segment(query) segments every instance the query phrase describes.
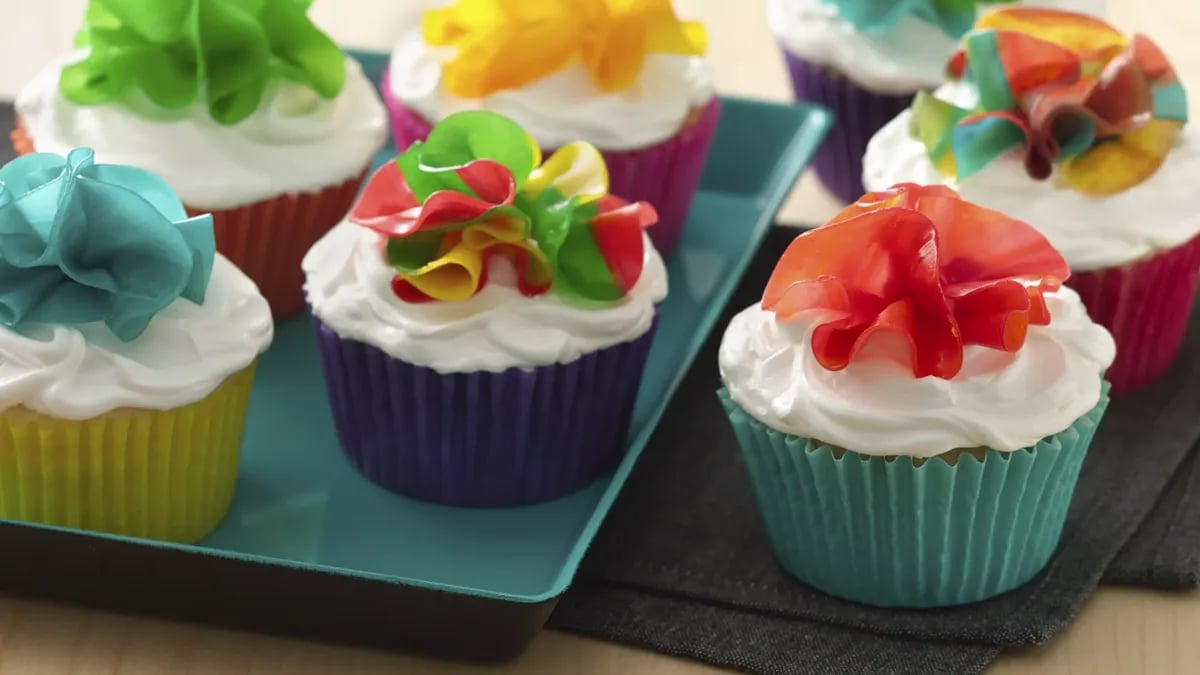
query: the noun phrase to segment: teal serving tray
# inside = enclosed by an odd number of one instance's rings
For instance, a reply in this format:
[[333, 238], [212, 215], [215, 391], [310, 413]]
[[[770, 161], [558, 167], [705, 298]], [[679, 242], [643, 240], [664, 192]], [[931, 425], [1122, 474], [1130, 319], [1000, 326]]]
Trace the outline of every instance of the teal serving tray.
[[[0, 538], [7, 555], [0, 557], [0, 586], [5, 590], [287, 633], [436, 652], [464, 658], [499, 659], [514, 656], [525, 648], [573, 577], [592, 538], [646, 446], [654, 428], [789, 191], [831, 123], [824, 108], [726, 99], [713, 149], [681, 243], [668, 264], [670, 286], [636, 406], [627, 456], [614, 473], [565, 498], [533, 506], [498, 509], [455, 508], [421, 502], [388, 492], [357, 474], [338, 449], [309, 320], [303, 317], [278, 323], [275, 342], [261, 358], [251, 402], [235, 501], [222, 526], [197, 546], [187, 546], [0, 521]], [[387, 56], [357, 52], [367, 72], [377, 81]], [[395, 155], [391, 148], [377, 157], [377, 165]]]

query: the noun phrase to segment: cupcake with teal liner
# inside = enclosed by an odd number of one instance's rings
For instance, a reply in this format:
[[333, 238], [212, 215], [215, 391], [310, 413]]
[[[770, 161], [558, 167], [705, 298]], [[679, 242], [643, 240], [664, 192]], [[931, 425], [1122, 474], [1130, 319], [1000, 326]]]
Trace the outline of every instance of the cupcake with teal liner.
[[1200, 167], [1200, 133], [1188, 125], [1187, 96], [1166, 55], [1145, 35], [1126, 36], [1100, 19], [1063, 12], [1013, 7], [984, 16], [950, 63], [951, 83], [921, 97], [873, 138], [864, 159], [864, 181], [871, 190], [906, 181], [948, 184], [970, 201], [1013, 215], [1038, 228], [1063, 255], [1073, 272], [1069, 284], [1080, 294], [1093, 319], [1113, 333], [1119, 353], [1107, 375], [1115, 395], [1133, 391], [1157, 379], [1168, 369], [1180, 350], [1200, 277], [1200, 215], [1190, 199]]
[[0, 231], [6, 244], [0, 249], [0, 518], [141, 537], [192, 543], [209, 534], [225, 515], [233, 497], [245, 417], [257, 356], [268, 347], [274, 331], [268, 304], [248, 277], [215, 251], [211, 215], [190, 216], [165, 182], [139, 168], [95, 163], [92, 150], [81, 147], [63, 156], [47, 153], [27, 154], [0, 168]]
[[256, 281], [279, 319], [303, 309], [301, 257], [314, 242], [345, 216], [375, 154], [387, 139], [387, 114], [373, 86], [360, 67], [306, 18], [307, 2], [294, 0], [160, 0], [153, 2], [90, 0], [74, 51], [50, 63], [20, 93], [16, 102], [17, 125], [11, 138], [18, 153], [39, 151], [64, 154], [74, 147], [92, 147], [100, 161], [140, 167], [165, 179], [192, 214], [212, 213], [217, 248]]
[[704, 59], [707, 37], [701, 23], [677, 19], [669, 0], [576, 2], [561, 0], [515, 3], [498, 0], [461, 0], [425, 11], [420, 29], [403, 34], [393, 52], [383, 80], [383, 97], [389, 109], [397, 148], [402, 151], [414, 141], [424, 139], [433, 125], [457, 111], [486, 110], [507, 116], [525, 128], [546, 153], [580, 139], [601, 149], [608, 167], [611, 193], [632, 201], [645, 200], [655, 205], [660, 221], [649, 233], [661, 254], [669, 255], [680, 239], [718, 122], [721, 104], [715, 95], [711, 65]]
[[732, 422], [776, 556], [788, 573], [833, 596], [878, 606], [928, 607], [971, 603], [1023, 585], [1047, 564], [1060, 538], [1080, 467], [1109, 399], [1103, 373], [1115, 357], [1112, 337], [1089, 318], [1076, 293], [1060, 284], [1070, 274], [1064, 260], [1036, 230], [1019, 221], [970, 203], [946, 187], [905, 184], [866, 195], [822, 227], [800, 235], [783, 254], [759, 303], [741, 312], [731, 322], [720, 345], [721, 399]]
[[[940, 86], [946, 79], [946, 63], [957, 47], [958, 40], [970, 30], [977, 15], [988, 11], [1001, 0], [767, 0], [768, 22], [782, 49], [796, 96], [799, 100], [819, 102], [834, 110], [836, 122], [815, 156], [813, 166], [818, 178], [829, 192], [848, 204], [863, 194], [861, 160], [870, 136], [907, 107], [915, 93]], [[1106, 14], [1106, 0], [1033, 0], [1023, 4]]]
[[664, 264], [643, 230], [657, 218], [653, 207], [610, 195], [603, 156], [586, 142], [567, 143], [543, 162], [536, 142], [516, 123], [492, 112], [468, 111], [449, 116], [396, 159], [383, 165], [370, 179], [347, 219], [314, 246], [304, 260], [307, 298], [312, 311], [334, 419], [341, 446], [354, 466], [368, 478], [394, 491], [428, 501], [465, 506], [504, 506], [546, 501], [580, 489], [617, 466], [625, 451], [630, 419], [667, 280]]

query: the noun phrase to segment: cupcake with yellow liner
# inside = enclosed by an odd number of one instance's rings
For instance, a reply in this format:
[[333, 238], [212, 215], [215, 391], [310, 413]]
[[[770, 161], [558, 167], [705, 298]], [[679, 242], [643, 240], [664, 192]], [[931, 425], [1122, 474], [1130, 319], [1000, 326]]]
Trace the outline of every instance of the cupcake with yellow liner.
[[373, 156], [387, 139], [386, 110], [356, 61], [347, 57], [305, 17], [307, 3], [290, 0], [161, 0], [154, 2], [91, 0], [79, 37], [79, 49], [51, 63], [21, 91], [16, 101], [17, 127], [11, 137], [18, 152], [42, 151], [64, 154], [74, 147], [93, 147], [100, 161], [136, 166], [157, 174], [170, 185], [191, 213], [212, 213], [218, 250], [246, 272], [262, 290], [279, 319], [303, 308], [301, 257], [314, 242], [347, 213]]
[[643, 231], [656, 217], [647, 203], [630, 203], [609, 194], [602, 154], [588, 143], [568, 143], [543, 162], [537, 144], [513, 121], [488, 111], [468, 111], [446, 117], [429, 135], [374, 173], [347, 219], [313, 247], [303, 263], [336, 430], [347, 457], [368, 478], [394, 491], [429, 501], [466, 506], [506, 506], [550, 500], [580, 489], [617, 466], [625, 452], [630, 419], [667, 282], [665, 266]]
[[1069, 284], [1081, 295], [1093, 319], [1110, 330], [1119, 346], [1116, 361], [1107, 374], [1116, 395], [1142, 387], [1165, 373], [1180, 349], [1200, 276], [1200, 216], [1191, 197], [1200, 162], [1200, 132], [1185, 126], [1188, 118], [1186, 95], [1165, 54], [1145, 35], [1126, 36], [1098, 18], [1064, 12], [1013, 7], [985, 15], [949, 65], [954, 81], [930, 95], [923, 95], [872, 139], [864, 159], [864, 183], [872, 190], [903, 181], [942, 183], [956, 187], [966, 199], [1015, 216], [1038, 228], [1065, 257], [1073, 273]]
[[426, 137], [432, 125], [457, 111], [487, 110], [509, 117], [527, 130], [548, 156], [556, 148], [580, 139], [601, 149], [609, 172], [611, 194], [655, 204], [660, 221], [649, 233], [658, 250], [668, 256], [680, 238], [717, 124], [721, 104], [714, 94], [712, 69], [703, 57], [707, 36], [701, 23], [678, 20], [668, 0], [575, 2], [570, 0], [536, 0], [518, 3], [501, 0], [461, 0], [449, 6], [425, 11], [421, 30], [404, 34], [393, 51], [382, 88], [398, 150]]
[[214, 251], [211, 216], [189, 216], [167, 184], [138, 168], [94, 163], [90, 149], [74, 149], [65, 157], [47, 153], [27, 154], [0, 168], [0, 230], [5, 240], [0, 259], [0, 518], [190, 543], [205, 537], [227, 513], [235, 487], [243, 426], [257, 355], [267, 348], [274, 330], [267, 302], [243, 273]]
[[776, 555], [788, 572], [825, 593], [872, 605], [922, 607], [970, 603], [1017, 588], [1044, 567], [1057, 546], [1082, 461], [1109, 400], [1103, 374], [1115, 355], [1110, 334], [1090, 320], [1076, 293], [1060, 284], [1069, 274], [1065, 261], [1036, 230], [1021, 222], [964, 201], [948, 187], [905, 184], [865, 196], [822, 227], [799, 236], [785, 252], [767, 284], [762, 301], [734, 317], [720, 346], [721, 398], [732, 421]]

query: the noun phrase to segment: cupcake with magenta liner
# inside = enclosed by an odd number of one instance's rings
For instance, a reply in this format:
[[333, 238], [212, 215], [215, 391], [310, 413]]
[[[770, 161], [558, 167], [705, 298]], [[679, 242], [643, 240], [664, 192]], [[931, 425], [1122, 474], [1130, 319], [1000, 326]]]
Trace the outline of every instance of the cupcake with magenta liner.
[[368, 478], [396, 492], [438, 503], [471, 506], [506, 506], [551, 500], [579, 489], [616, 467], [624, 454], [630, 419], [667, 280], [664, 264], [643, 230], [657, 218], [652, 206], [611, 196], [603, 157], [593, 145], [569, 142], [544, 161], [536, 143], [517, 123], [489, 111], [465, 111], [450, 116], [371, 177], [347, 219], [314, 246], [304, 260], [306, 287], [340, 444], [353, 465]]
[[1045, 566], [1059, 541], [1081, 464], [1109, 400], [1104, 374], [1116, 350], [1108, 331], [1091, 321], [1076, 292], [1060, 284], [1070, 275], [1065, 261], [1035, 229], [1019, 221], [965, 201], [947, 187], [904, 184], [866, 195], [822, 227], [800, 235], [784, 253], [767, 284], [761, 301], [734, 316], [720, 345], [721, 399], [732, 422], [776, 556], [786, 571], [815, 588], [835, 596], [877, 606], [928, 607], [975, 602], [1021, 586]]
[[1077, 14], [1018, 8], [993, 12], [979, 22], [949, 66], [955, 80], [932, 93], [916, 97], [912, 106], [874, 136], [864, 159], [864, 181], [874, 190], [899, 181], [942, 183], [955, 187], [966, 199], [1013, 215], [1036, 227], [1061, 251], [1074, 273], [1068, 283], [1079, 293], [1093, 318], [1111, 331], [1118, 345], [1117, 360], [1107, 374], [1116, 395], [1150, 384], [1167, 370], [1180, 349], [1200, 276], [1200, 215], [1190, 198], [1200, 166], [1200, 133], [1188, 125], [1186, 94], [1164, 53], [1143, 35], [1126, 36], [1098, 19]]
[[63, 156], [47, 153], [26, 154], [0, 169], [0, 322], [0, 518], [188, 543], [196, 542], [212, 531], [226, 514], [234, 494], [244, 423], [257, 356], [268, 347], [274, 330], [268, 305], [249, 278], [215, 251], [211, 216], [190, 216], [165, 182], [140, 168], [95, 163], [93, 151], [81, 147]]
[[649, 233], [658, 251], [668, 256], [680, 238], [692, 198], [698, 186], [720, 113], [710, 65], [704, 58], [707, 33], [700, 23], [678, 19], [668, 0], [576, 2], [557, 0], [515, 3], [498, 0], [463, 0], [424, 12], [421, 29], [407, 32], [396, 45], [383, 80], [383, 96], [390, 113], [398, 150], [426, 137], [432, 125], [458, 111], [485, 110], [501, 114], [524, 126], [546, 154], [578, 139], [600, 148], [608, 168], [611, 192], [633, 201], [644, 200], [656, 206], [660, 221]]
[[347, 57], [305, 15], [307, 3], [294, 0], [164, 0], [153, 2], [90, 0], [78, 40], [78, 49], [48, 64], [18, 95], [12, 143], [19, 153], [39, 151], [64, 154], [76, 146], [92, 147], [100, 161], [136, 166], [164, 178], [192, 214], [212, 213], [217, 249], [247, 273], [263, 291], [278, 319], [304, 308], [300, 259], [312, 244], [345, 216], [376, 152], [387, 140], [387, 112], [358, 63]]
[[[766, 0], [769, 25], [782, 49], [796, 97], [800, 100], [820, 102], [834, 110], [836, 122], [814, 158], [813, 168], [825, 189], [844, 202], [851, 203], [864, 192], [861, 160], [870, 136], [907, 107], [917, 92], [938, 87], [946, 81], [946, 63], [957, 48], [958, 40], [971, 29], [977, 15], [988, 11], [1001, 0]], [[1037, 0], [1023, 3], [1105, 15], [1106, 0]]]

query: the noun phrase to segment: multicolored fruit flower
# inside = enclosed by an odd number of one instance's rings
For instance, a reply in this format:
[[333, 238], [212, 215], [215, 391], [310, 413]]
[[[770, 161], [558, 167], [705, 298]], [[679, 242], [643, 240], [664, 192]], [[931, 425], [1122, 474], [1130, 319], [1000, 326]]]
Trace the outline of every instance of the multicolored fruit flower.
[[950, 38], [957, 39], [971, 29], [979, 9], [983, 6], [1001, 3], [1007, 0], [823, 0], [827, 4], [836, 6], [840, 17], [851, 23], [857, 29], [865, 33], [882, 33], [890, 30], [907, 17], [915, 17], [936, 26]]
[[1057, 290], [1070, 274], [1066, 262], [1041, 234], [1025, 223], [965, 201], [948, 187], [899, 184], [885, 191], [869, 193], [825, 224], [796, 238], [779, 261], [763, 294], [762, 306], [785, 322], [802, 313], [816, 312], [820, 320], [811, 337], [815, 359], [827, 370], [844, 370], [875, 338], [891, 336], [907, 346], [907, 353], [891, 354], [911, 366], [914, 377], [954, 378], [961, 369], [966, 344], [1016, 353], [1024, 344], [1029, 325], [1048, 325], [1051, 319], [1043, 294]]
[[426, 141], [415, 143], [396, 159], [377, 169], [349, 214], [349, 220], [387, 236], [386, 255], [397, 273], [392, 286], [397, 296], [409, 302], [466, 300], [485, 288], [490, 257], [509, 257], [517, 271], [517, 287], [528, 297], [553, 291], [571, 303], [616, 302], [630, 291], [642, 273], [645, 251], [643, 229], [657, 221], [655, 209], [645, 202], [629, 203], [608, 193], [608, 175], [600, 151], [583, 141], [567, 144], [543, 162], [537, 145], [519, 125], [500, 115], [482, 110], [453, 114], [434, 127]]
[[1102, 196], [1126, 190], [1149, 178], [1161, 165], [1188, 118], [1185, 92], [1167, 58], [1150, 39], [1138, 34], [1129, 39], [1103, 21], [1090, 16], [1054, 10], [1020, 7], [998, 10], [983, 16], [949, 64], [949, 75], [974, 85], [978, 92], [978, 105], [964, 109], [929, 94], [919, 94], [913, 104], [912, 134], [924, 143], [930, 157], [942, 173], [962, 181], [1013, 149], [1023, 152], [1025, 168], [1032, 179], [1045, 180], [1057, 170], [1068, 186], [1084, 194]]

